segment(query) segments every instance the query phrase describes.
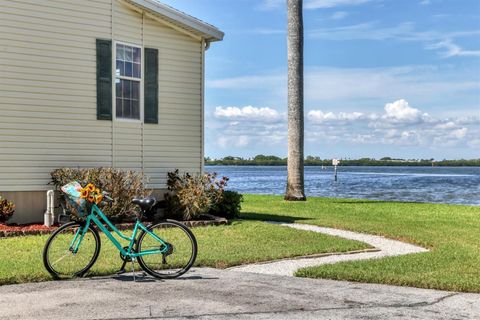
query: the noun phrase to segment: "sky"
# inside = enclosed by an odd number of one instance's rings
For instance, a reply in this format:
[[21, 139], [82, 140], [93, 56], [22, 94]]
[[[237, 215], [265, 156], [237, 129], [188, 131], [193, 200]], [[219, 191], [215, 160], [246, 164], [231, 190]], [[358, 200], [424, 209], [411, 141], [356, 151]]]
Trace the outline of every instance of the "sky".
[[[319, 156], [323, 159], [338, 158], [380, 158], [385, 156], [408, 159], [431, 158], [437, 159], [480, 158], [480, 0], [304, 0], [304, 21], [305, 155]], [[206, 55], [205, 122], [205, 157], [220, 158], [228, 155], [246, 158], [261, 154], [287, 157], [287, 93], [286, 0], [161, 0], [165, 3], [216, 26], [225, 33], [224, 41], [212, 43]]]

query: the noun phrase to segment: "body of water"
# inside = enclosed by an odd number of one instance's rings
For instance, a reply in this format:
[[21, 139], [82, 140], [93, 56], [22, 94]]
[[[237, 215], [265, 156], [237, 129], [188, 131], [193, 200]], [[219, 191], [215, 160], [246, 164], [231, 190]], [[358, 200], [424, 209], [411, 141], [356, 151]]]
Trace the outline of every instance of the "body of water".
[[[352, 167], [342, 166], [338, 167], [338, 180], [334, 181], [333, 167], [321, 167], [305, 167], [305, 191], [307, 196], [333, 197], [344, 198], [363, 198], [367, 199], [424, 202], [480, 205], [480, 167]], [[210, 172], [216, 172], [221, 176], [228, 176], [230, 180], [227, 189], [235, 190], [241, 193], [264, 194], [284, 194], [286, 185], [286, 177], [287, 171], [285, 166], [206, 166], [206, 170]]]

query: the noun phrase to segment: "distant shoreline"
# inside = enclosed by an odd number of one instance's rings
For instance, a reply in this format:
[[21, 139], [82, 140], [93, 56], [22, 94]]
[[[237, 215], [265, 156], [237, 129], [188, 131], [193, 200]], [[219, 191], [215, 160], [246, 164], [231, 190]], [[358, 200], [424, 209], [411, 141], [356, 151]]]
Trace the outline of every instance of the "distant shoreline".
[[[337, 167], [480, 167], [480, 165], [433, 165], [435, 166], [429, 165], [408, 165], [404, 164], [400, 165], [346, 165], [344, 164]], [[211, 164], [205, 163], [205, 166], [213, 166], [211, 167], [220, 166], [245, 167], [249, 166], [256, 167], [277, 167], [286, 166], [286, 164], [229, 164]], [[320, 167], [323, 165], [317, 165], [305, 164], [304, 167]], [[329, 165], [324, 165], [324, 167], [333, 167], [331, 164]]]
[[[480, 161], [475, 163], [447, 162], [449, 163], [441, 162], [435, 162], [432, 166], [432, 163], [416, 162], [394, 162], [386, 163], [382, 162], [376, 163], [371, 162], [367, 163], [349, 163], [349, 161], [341, 161], [339, 167], [384, 167], [480, 167]], [[287, 162], [266, 163], [244, 162], [240, 163], [226, 162], [205, 162], [205, 166], [266, 166], [273, 167], [286, 166]], [[309, 167], [333, 167], [331, 163], [320, 164], [316, 163], [311, 163], [305, 162], [304, 166]]]
[[[445, 159], [436, 161], [434, 158], [426, 159], [405, 159], [388, 157], [384, 157], [380, 159], [371, 158], [349, 159], [337, 159], [340, 161], [339, 166], [375, 166], [390, 167], [395, 166], [432, 167], [480, 167], [480, 159], [467, 159], [451, 160]], [[219, 159], [212, 159], [208, 157], [205, 157], [205, 165], [209, 165], [213, 166], [217, 165], [240, 166], [283, 166], [287, 165], [287, 159], [272, 155], [256, 155], [255, 157], [247, 158], [229, 156]], [[312, 156], [310, 155], [305, 157], [304, 162], [304, 166], [332, 166], [332, 159], [322, 159], [317, 156]]]

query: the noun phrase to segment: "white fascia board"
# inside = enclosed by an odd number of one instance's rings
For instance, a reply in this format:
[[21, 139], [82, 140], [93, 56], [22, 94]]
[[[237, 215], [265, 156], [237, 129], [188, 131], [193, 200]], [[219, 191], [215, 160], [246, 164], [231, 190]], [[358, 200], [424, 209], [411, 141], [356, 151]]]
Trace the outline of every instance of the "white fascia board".
[[204, 38], [208, 41], [219, 41], [223, 40], [224, 33], [215, 27], [189, 15], [159, 2], [155, 0], [127, 0], [128, 2], [132, 2], [145, 9], [165, 17], [174, 21], [189, 28], [191, 28], [202, 34]]

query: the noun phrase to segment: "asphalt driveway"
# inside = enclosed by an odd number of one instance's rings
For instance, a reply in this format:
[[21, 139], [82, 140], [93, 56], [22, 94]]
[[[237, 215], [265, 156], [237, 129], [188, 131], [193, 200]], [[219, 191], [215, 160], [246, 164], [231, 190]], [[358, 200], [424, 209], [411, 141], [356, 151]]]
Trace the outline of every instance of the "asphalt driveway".
[[382, 285], [356, 283], [326, 280], [307, 279], [202, 268], [193, 270], [183, 277], [175, 280], [161, 281], [146, 277], [133, 282], [130, 275], [74, 280], [12, 285], [0, 287], [0, 319], [193, 319], [377, 319], [477, 319], [480, 315], [480, 295], [449, 292]]

